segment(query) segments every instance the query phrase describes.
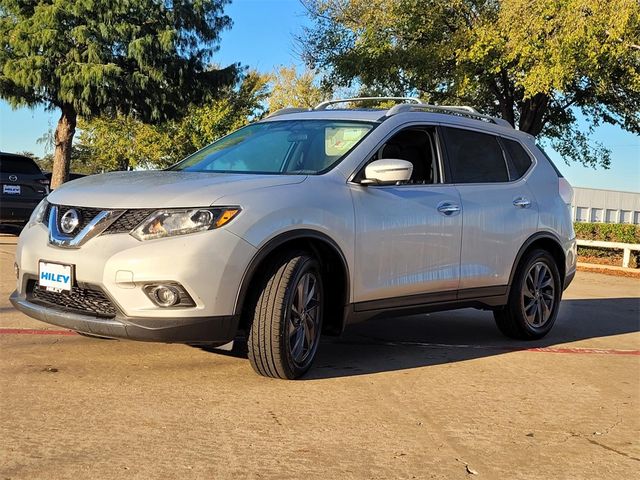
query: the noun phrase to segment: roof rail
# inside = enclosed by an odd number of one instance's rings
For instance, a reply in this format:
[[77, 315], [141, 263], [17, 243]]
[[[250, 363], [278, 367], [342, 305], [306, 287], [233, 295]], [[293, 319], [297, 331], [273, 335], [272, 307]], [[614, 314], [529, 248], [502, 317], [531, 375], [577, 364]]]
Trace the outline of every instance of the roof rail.
[[459, 110], [467, 112], [476, 114], [480, 114], [480, 112], [474, 108], [470, 106], [460, 105], [439, 105], [439, 107], [454, 110]]
[[311, 109], [306, 108], [288, 107], [289, 108], [284, 108], [277, 110], [274, 112], [268, 115], [267, 118], [273, 117], [286, 114], [298, 113], [305, 112], [309, 111]]
[[334, 104], [343, 103], [361, 102], [378, 100], [376, 101], [397, 101], [412, 102], [415, 104], [424, 104], [420, 99], [412, 97], [357, 97], [355, 98], [337, 99], [333, 100], [325, 101], [315, 106], [312, 110], [325, 110], [329, 106]]
[[510, 128], [514, 128], [511, 124], [505, 120], [500, 118], [487, 115], [481, 113], [471, 106], [459, 105], [433, 105], [422, 102], [419, 98], [411, 97], [353, 97], [355, 98], [338, 99], [325, 101], [317, 105], [313, 109], [301, 108], [284, 108], [276, 111], [268, 116], [267, 118], [288, 114], [312, 111], [319, 111], [326, 110], [328, 106], [341, 103], [376, 101], [401, 101], [406, 103], [399, 103], [388, 110], [382, 118], [386, 118], [401, 113], [415, 111], [419, 110], [460, 116], [473, 119], [479, 120]]
[[402, 104], [396, 105], [387, 111], [384, 117], [388, 117], [400, 113], [420, 110], [429, 111], [435, 113], [443, 113], [451, 115], [455, 115], [483, 121], [510, 128], [514, 128], [511, 124], [505, 120], [500, 118], [482, 114], [473, 108], [468, 106], [446, 106], [432, 105], [422, 103], [418, 105]]

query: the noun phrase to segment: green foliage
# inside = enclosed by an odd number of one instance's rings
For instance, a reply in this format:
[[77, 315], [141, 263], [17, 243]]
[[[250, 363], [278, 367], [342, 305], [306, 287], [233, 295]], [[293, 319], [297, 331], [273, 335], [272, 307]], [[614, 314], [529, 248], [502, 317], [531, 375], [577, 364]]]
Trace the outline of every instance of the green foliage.
[[576, 222], [574, 228], [577, 238], [581, 239], [628, 243], [640, 243], [640, 226], [637, 225], [627, 224]]
[[80, 173], [95, 173], [107, 171], [141, 168], [165, 168], [215, 140], [262, 115], [264, 110], [263, 101], [266, 95], [267, 77], [254, 72], [249, 72], [237, 87], [225, 89], [221, 98], [207, 102], [200, 106], [191, 106], [181, 120], [152, 124], [147, 124], [131, 116], [119, 115], [112, 117], [98, 117], [80, 123], [80, 133], [72, 154], [72, 171]]
[[[52, 187], [56, 188], [67, 179], [78, 114], [86, 120], [98, 115], [107, 115], [115, 119], [134, 118], [146, 121], [164, 121], [181, 117], [189, 105], [215, 96], [219, 89], [233, 83], [237, 76], [237, 65], [222, 69], [210, 68], [211, 56], [217, 49], [220, 32], [231, 24], [230, 18], [222, 14], [225, 0], [0, 0], [0, 96], [14, 106], [43, 104], [48, 108], [61, 110], [61, 115], [54, 137], [55, 144]], [[130, 130], [132, 124], [121, 125]]]
[[91, 170], [102, 171], [127, 170], [131, 168], [151, 168], [155, 166], [163, 167], [170, 162], [173, 144], [167, 127], [146, 124], [129, 116], [119, 115], [113, 118], [100, 117], [78, 124], [81, 130], [72, 157], [76, 159], [76, 164], [82, 163]]
[[[602, 264], [616, 266], [621, 266], [623, 261], [623, 250], [586, 247], [578, 246], [578, 261], [580, 262]], [[640, 264], [640, 255], [636, 252], [631, 252], [629, 267], [632, 268], [637, 268]]]
[[[592, 222], [574, 222], [574, 228], [577, 238], [581, 239], [638, 244], [640, 241], [640, 226], [631, 224], [620, 224]], [[579, 261], [583, 261], [599, 263], [604, 263], [612, 265], [620, 266], [622, 261], [622, 250], [578, 246]], [[632, 252], [630, 267], [633, 268], [640, 266], [640, 252]]]
[[587, 165], [608, 167], [610, 159], [606, 148], [589, 142], [589, 133], [577, 130], [577, 113], [583, 114], [593, 128], [603, 122], [617, 125], [631, 132], [640, 133], [640, 5], [637, 0], [565, 0], [452, 0], [304, 0], [315, 25], [306, 30], [301, 42], [306, 61], [313, 67], [328, 72], [325, 81], [340, 86], [360, 85], [371, 92], [390, 95], [418, 94], [434, 103], [472, 105], [488, 113], [501, 116], [524, 131], [545, 137], [568, 159], [578, 160]]
[[220, 70], [211, 70], [207, 63], [216, 48], [220, 31], [230, 25], [230, 19], [221, 13], [226, 0], [189, 1], [133, 0], [0, 0], [0, 96], [16, 106], [42, 104], [51, 108], [70, 106], [76, 113], [85, 117], [108, 112], [134, 115], [142, 119], [160, 120], [179, 116], [189, 102], [201, 100], [204, 95], [232, 82], [236, 72], [235, 66]]
[[251, 70], [234, 89], [227, 88], [217, 100], [208, 102], [200, 106], [192, 106], [183, 120], [175, 124], [175, 142], [181, 144], [180, 151], [180, 158], [207, 145], [213, 141], [249, 123], [262, 117], [265, 113], [265, 101], [268, 95], [268, 84], [270, 77]]
[[[94, 159], [85, 148], [79, 147], [74, 145], [72, 149], [72, 156], [70, 164], [70, 172], [73, 173], [87, 174], [102, 173], [108, 170], [97, 164]], [[43, 172], [53, 172], [54, 158], [53, 153], [46, 153], [43, 157], [35, 159], [39, 166]]]
[[282, 66], [270, 75], [270, 81], [272, 85], [272, 90], [268, 99], [269, 111], [274, 112], [279, 109], [291, 107], [306, 108], [312, 108], [322, 101], [327, 99], [331, 94], [331, 89], [326, 87], [322, 88], [316, 84], [316, 76], [314, 72], [308, 70], [299, 75], [294, 67], [290, 67]]

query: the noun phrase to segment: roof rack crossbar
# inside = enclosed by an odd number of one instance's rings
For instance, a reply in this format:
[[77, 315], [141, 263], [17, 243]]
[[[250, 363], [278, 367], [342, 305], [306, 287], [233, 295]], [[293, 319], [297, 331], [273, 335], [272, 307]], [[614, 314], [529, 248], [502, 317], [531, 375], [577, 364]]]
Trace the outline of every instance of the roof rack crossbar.
[[436, 113], [443, 113], [457, 115], [474, 119], [481, 120], [510, 128], [513, 128], [510, 123], [503, 119], [479, 113], [474, 108], [466, 106], [448, 106], [432, 105], [422, 103], [418, 105], [402, 104], [396, 105], [387, 111], [384, 117], [388, 117], [400, 113], [418, 110], [424, 110]]
[[315, 106], [312, 110], [325, 110], [329, 106], [334, 104], [345, 103], [361, 102], [370, 101], [399, 101], [410, 102], [420, 105], [424, 103], [419, 99], [414, 97], [356, 97], [354, 98], [338, 99], [325, 101]]

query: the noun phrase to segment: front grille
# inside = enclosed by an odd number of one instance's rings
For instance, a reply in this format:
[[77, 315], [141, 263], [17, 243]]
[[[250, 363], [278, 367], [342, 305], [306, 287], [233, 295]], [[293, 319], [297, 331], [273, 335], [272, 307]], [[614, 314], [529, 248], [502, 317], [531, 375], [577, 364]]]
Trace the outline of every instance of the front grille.
[[151, 209], [131, 209], [133, 210], [128, 210], [113, 223], [103, 234], [128, 233], [134, 229], [145, 219], [156, 210]]
[[106, 318], [112, 318], [116, 316], [117, 311], [112, 301], [105, 295], [103, 291], [96, 287], [87, 288], [73, 287], [71, 291], [53, 292], [40, 288], [35, 280], [30, 280], [27, 287], [27, 299], [34, 303], [49, 307], [56, 307], [62, 310]]
[[75, 209], [79, 214], [80, 222], [74, 233], [79, 232], [96, 216], [102, 211], [101, 209], [81, 207], [64, 206], [60, 205], [58, 208], [58, 217], [56, 221], [60, 226], [59, 221], [66, 212], [71, 209]]
[[[128, 209], [118, 219], [103, 232], [103, 234], [108, 234], [129, 233], [134, 229], [145, 219], [155, 211], [155, 209]], [[80, 214], [80, 223], [73, 234], [80, 232], [93, 218], [106, 209], [67, 206], [63, 205], [58, 205], [58, 216], [55, 220], [58, 225], [61, 218], [69, 209], [73, 208]], [[50, 203], [45, 210], [44, 219], [46, 225], [48, 222], [52, 206]]]

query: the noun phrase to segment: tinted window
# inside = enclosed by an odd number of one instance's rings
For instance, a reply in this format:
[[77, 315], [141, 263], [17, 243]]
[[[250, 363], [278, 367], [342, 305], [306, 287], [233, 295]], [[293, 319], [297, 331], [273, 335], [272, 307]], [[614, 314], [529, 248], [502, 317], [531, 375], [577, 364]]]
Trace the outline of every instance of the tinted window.
[[524, 175], [531, 165], [532, 161], [530, 157], [521, 145], [515, 141], [502, 138], [503, 143], [510, 159], [510, 167], [512, 180], [520, 178]]
[[509, 179], [502, 149], [494, 136], [473, 131], [445, 127], [448, 156], [453, 183], [507, 182]]
[[41, 171], [32, 159], [25, 157], [3, 156], [0, 157], [0, 173], [29, 174], [41, 174]]
[[400, 159], [408, 161], [413, 164], [413, 171], [409, 184], [432, 184], [437, 182], [438, 163], [434, 139], [435, 129], [426, 127], [428, 128], [414, 128], [406, 129], [399, 132], [392, 136], [377, 153], [376, 158], [381, 159]]

